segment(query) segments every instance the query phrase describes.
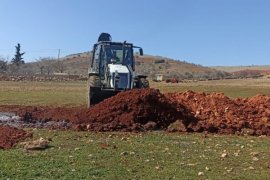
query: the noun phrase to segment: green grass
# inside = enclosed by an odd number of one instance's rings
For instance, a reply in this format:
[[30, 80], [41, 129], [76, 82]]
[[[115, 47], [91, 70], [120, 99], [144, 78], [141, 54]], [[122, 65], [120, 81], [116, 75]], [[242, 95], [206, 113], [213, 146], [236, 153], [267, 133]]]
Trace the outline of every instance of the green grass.
[[[34, 138], [44, 137], [48, 137], [52, 138], [51, 147], [43, 151], [36, 151], [26, 152], [18, 147], [12, 150], [0, 151], [0, 178], [5, 179], [9, 178], [14, 179], [45, 179], [136, 179], [198, 179], [198, 172], [204, 172], [202, 179], [270, 179], [270, 154], [269, 150], [270, 142], [269, 138], [260, 137], [218, 136], [210, 135], [206, 138], [201, 134], [185, 134], [160, 132], [142, 133], [98, 133], [82, 132], [64, 131], [34, 130]], [[257, 152], [258, 161], [254, 161], [252, 152]], [[225, 152], [229, 155], [225, 158], [221, 158], [221, 154]], [[236, 152], [240, 156], [235, 156]], [[205, 170], [208, 166], [209, 171]]]

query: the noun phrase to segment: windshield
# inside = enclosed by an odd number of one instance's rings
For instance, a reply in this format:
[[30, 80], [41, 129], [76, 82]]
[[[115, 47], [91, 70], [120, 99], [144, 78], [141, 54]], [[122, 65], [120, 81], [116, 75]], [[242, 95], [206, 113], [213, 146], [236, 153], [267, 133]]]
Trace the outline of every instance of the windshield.
[[132, 47], [130, 46], [126, 46], [125, 49], [125, 54], [124, 52], [125, 58], [123, 58], [123, 46], [121, 45], [107, 45], [105, 46], [104, 47], [104, 53], [105, 57], [104, 58], [106, 59], [107, 63], [113, 63], [117, 64], [132, 65]]

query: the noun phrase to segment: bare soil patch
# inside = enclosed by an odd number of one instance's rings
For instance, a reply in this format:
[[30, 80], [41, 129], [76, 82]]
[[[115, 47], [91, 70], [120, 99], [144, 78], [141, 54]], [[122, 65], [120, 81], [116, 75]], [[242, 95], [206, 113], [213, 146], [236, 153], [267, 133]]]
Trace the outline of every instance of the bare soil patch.
[[32, 134], [20, 129], [18, 129], [14, 127], [6, 126], [1, 126], [0, 124], [0, 149], [8, 149], [12, 147], [19, 142], [24, 140], [29, 137], [32, 137]]

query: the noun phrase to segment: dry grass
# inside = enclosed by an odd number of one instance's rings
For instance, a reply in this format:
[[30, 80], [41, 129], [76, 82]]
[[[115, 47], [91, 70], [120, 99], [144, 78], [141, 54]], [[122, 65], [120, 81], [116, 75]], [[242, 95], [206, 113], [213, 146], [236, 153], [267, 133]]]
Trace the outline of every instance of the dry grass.
[[209, 68], [213, 68], [221, 71], [232, 72], [244, 70], [248, 69], [251, 70], [270, 70], [270, 65], [261, 66], [257, 65], [252, 65], [254, 66], [214, 66]]
[[157, 88], [161, 90], [163, 92], [183, 92], [189, 90], [195, 91], [198, 92], [205, 92], [209, 93], [216, 92], [222, 92], [227, 96], [234, 98], [240, 97], [242, 98], [254, 96], [258, 94], [262, 94], [269, 95], [270, 97], [270, 79], [231, 79], [229, 80], [224, 80], [204, 81], [192, 82], [178, 83], [172, 84], [174, 83], [156, 83], [152, 82], [151, 87]]
[[[0, 104], [32, 105], [39, 105], [62, 106], [72, 106], [85, 105], [86, 99], [86, 82], [14, 82], [0, 81]], [[222, 92], [226, 95], [233, 98], [240, 97], [248, 97], [253, 96], [257, 94], [265, 94], [270, 96], [270, 79], [239, 79], [235, 80], [230, 80], [208, 81], [189, 82], [183, 83], [174, 84], [170, 83], [159, 83], [151, 82], [150, 87], [159, 89], [163, 92], [183, 92], [188, 90], [197, 91], [201, 91], [209, 93], [214, 92]]]
[[0, 81], [0, 104], [4, 104], [27, 105], [39, 105], [62, 106], [71, 106], [84, 105], [86, 101], [86, 82], [18, 82]]

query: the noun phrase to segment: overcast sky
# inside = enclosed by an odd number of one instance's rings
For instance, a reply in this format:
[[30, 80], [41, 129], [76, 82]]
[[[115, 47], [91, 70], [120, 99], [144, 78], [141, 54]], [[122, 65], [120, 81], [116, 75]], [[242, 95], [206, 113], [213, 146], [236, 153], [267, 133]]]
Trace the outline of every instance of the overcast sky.
[[22, 50], [27, 53], [23, 56], [27, 62], [32, 61], [40, 57], [50, 56], [57, 57], [58, 49], [61, 49], [61, 56], [90, 50], [101, 32], [110, 32], [114, 41], [122, 41], [126, 40], [144, 48], [145, 54], [158, 55], [186, 61], [207, 66], [218, 65], [250, 65], [254, 64], [261, 65], [270, 64], [270, 1], [266, 0], [138, 0], [134, 1], [130, 0], [0, 0], [0, 56], [12, 58], [15, 52], [15, 44], [21, 43]]

